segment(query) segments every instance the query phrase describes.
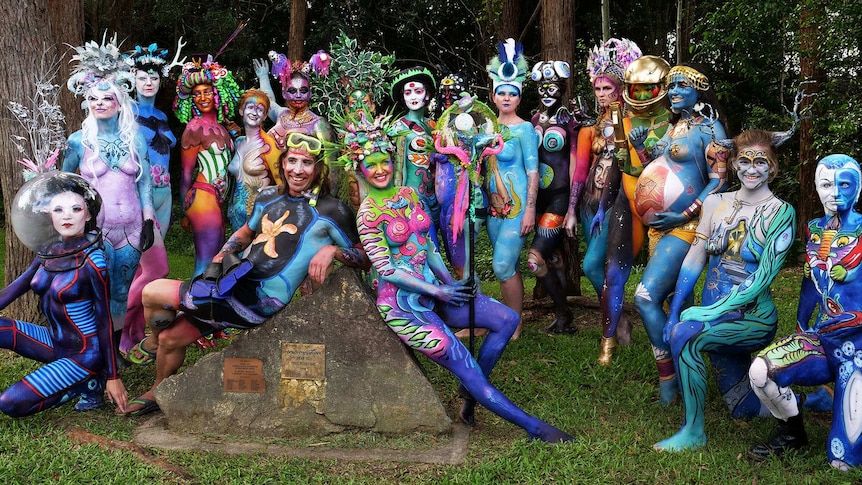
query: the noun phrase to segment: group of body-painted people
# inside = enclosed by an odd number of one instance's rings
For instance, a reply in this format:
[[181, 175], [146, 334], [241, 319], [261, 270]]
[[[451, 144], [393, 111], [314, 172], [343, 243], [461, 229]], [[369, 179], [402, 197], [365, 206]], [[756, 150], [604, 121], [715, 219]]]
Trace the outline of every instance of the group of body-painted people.
[[[71, 136], [62, 169], [82, 176], [42, 174], [18, 194], [26, 200], [15, 232], [38, 253], [32, 266], [0, 294], [3, 306], [30, 288], [41, 295], [48, 329], [9, 319], [0, 319], [0, 345], [48, 364], [0, 394], [0, 410], [20, 417], [80, 396], [76, 410], [100, 407], [104, 390], [122, 413], [138, 415], [157, 410], [154, 388], [182, 366], [186, 347], [201, 337], [230, 328], [255, 328], [286, 305], [307, 276], [322, 283], [333, 261], [371, 270], [380, 314], [402, 341], [458, 376], [464, 401], [458, 417], [472, 425], [476, 401], [546, 442], [570, 441], [572, 436], [522, 411], [487, 380], [508, 342], [520, 332], [524, 287], [517, 268], [521, 247], [535, 229], [527, 263], [554, 302], [555, 320], [544, 330], [557, 334], [572, 330], [559, 242], [563, 231], [573, 234], [579, 219], [587, 245], [583, 268], [601, 300], [603, 331], [598, 363], [610, 365], [617, 342], [629, 340], [630, 330], [622, 315], [623, 288], [638, 250], [648, 238], [650, 257], [634, 296], [659, 368], [659, 400], [667, 406], [681, 395], [686, 416], [679, 432], [654, 446], [670, 452], [704, 445], [705, 353], [733, 417], [757, 416], [767, 409], [781, 422], [775, 438], [750, 450], [760, 457], [803, 446], [807, 440], [791, 385], [836, 382], [834, 416], [828, 451], [832, 465], [842, 469], [860, 464], [854, 383], [862, 376], [855, 347], [857, 242], [862, 220], [854, 208], [862, 182], [858, 163], [842, 154], [824, 158], [817, 167], [817, 189], [828, 215], [810, 222], [798, 319], [800, 333], [774, 342], [778, 317], [769, 289], [794, 240], [795, 211], [768, 189], [778, 170], [776, 148], [790, 135], [750, 130], [728, 140], [708, 76], [697, 65], [670, 66], [660, 58], [643, 55], [631, 41], [613, 39], [592, 49], [587, 70], [596, 95], [597, 118], [591, 121], [580, 103], [570, 110], [562, 98], [571, 68], [563, 61], [538, 61], [531, 71], [543, 104], [529, 122], [517, 113], [528, 69], [520, 46], [509, 38], [488, 67], [497, 114], [466, 91], [456, 75], [440, 82], [441, 115], [435, 124], [426, 114], [437, 85], [425, 68], [405, 69], [393, 80], [391, 93], [408, 111], [393, 122], [367, 102], [352, 106], [333, 123], [308, 110], [311, 76], [326, 75], [330, 59], [319, 51], [307, 64], [271, 54], [272, 63], [254, 61], [260, 89], [241, 90], [228, 70], [211, 60], [186, 63], [177, 85], [176, 116], [188, 125], [181, 139], [182, 225], [195, 235], [195, 277], [190, 281], [168, 280], [163, 238], [170, 220], [169, 152], [176, 142], [154, 100], [161, 79], [174, 64], [158, 46], [140, 47], [129, 58], [135, 69], [94, 70], [87, 57], [116, 51], [116, 45], [90, 43], [78, 49], [79, 66], [68, 87], [86, 98], [88, 114], [81, 131]], [[506, 305], [481, 294], [467, 264], [467, 242], [479, 231], [472, 222], [484, 218], [493, 248], [493, 265]], [[117, 371], [117, 350], [132, 361], [157, 363], [154, 385], [139, 398], [128, 400]], [[351, 208], [333, 197], [325, 161], [358, 179], [362, 199], [354, 222]], [[488, 331], [475, 359], [451, 330], [469, 326]], [[699, 306], [691, 306], [695, 283], [706, 266], [707, 276]], [[287, 107], [279, 107], [267, 75], [280, 78]], [[238, 111], [245, 135], [236, 139], [225, 124]], [[21, 228], [32, 218], [48, 228], [36, 237]], [[739, 190], [726, 192], [728, 170], [740, 180]], [[225, 213], [234, 231], [225, 243]], [[440, 254], [441, 245], [456, 275], [451, 275]], [[276, 123], [268, 133], [262, 129], [267, 115]], [[128, 95], [135, 85], [137, 104]]]

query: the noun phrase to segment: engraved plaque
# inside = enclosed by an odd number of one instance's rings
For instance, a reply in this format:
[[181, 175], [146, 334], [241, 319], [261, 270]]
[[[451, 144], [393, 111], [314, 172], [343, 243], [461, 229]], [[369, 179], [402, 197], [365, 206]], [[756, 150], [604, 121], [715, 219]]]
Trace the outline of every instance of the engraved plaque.
[[282, 342], [282, 354], [281, 379], [300, 379], [321, 380], [325, 380], [325, 345], [321, 344], [307, 344]]
[[263, 375], [263, 361], [255, 358], [235, 358], [227, 357], [224, 360], [223, 375], [223, 390], [226, 392], [249, 393], [265, 393], [266, 389], [266, 385]]

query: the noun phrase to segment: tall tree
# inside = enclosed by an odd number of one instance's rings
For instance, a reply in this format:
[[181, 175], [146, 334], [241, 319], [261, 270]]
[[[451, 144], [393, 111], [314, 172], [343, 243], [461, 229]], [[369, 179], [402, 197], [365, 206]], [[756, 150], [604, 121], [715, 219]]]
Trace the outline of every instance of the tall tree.
[[304, 45], [306, 30], [307, 4], [306, 0], [291, 0], [290, 17], [290, 29], [287, 55], [289, 59], [299, 60], [304, 58]]
[[[816, 192], [813, 190], [817, 160], [817, 155], [814, 144], [814, 128], [812, 118], [806, 118], [800, 123], [799, 132], [799, 170], [798, 175], [799, 187], [804, 189], [800, 191], [797, 209], [797, 219], [798, 229], [797, 234], [804, 235], [809, 220], [813, 219], [818, 213], [822, 213], [822, 208]], [[823, 5], [818, 2], [803, 1], [800, 9], [799, 26], [800, 49], [801, 53], [800, 62], [800, 74], [803, 79], [814, 80], [812, 92], [818, 92], [826, 80], [826, 74], [819, 62], [819, 31], [820, 23], [818, 19], [824, 19]], [[805, 98], [803, 107], [808, 107], [812, 102], [812, 98]]]
[[[78, 45], [82, 44], [83, 20], [82, 0], [6, 0], [0, 3], [0, 70], [0, 110], [8, 113], [0, 117], [0, 155], [6, 164], [0, 172], [4, 207], [11, 208], [14, 197], [23, 183], [21, 172], [13, 161], [20, 159], [21, 155], [11, 141], [12, 135], [22, 135], [20, 125], [7, 111], [8, 102], [12, 101], [24, 103], [34, 95], [34, 83], [40, 74], [43, 56], [48, 55], [63, 56], [60, 60], [61, 72], [55, 80], [56, 84], [64, 85], [69, 56], [64, 44]], [[5, 285], [23, 272], [33, 259], [33, 253], [11, 233], [10, 211], [6, 210], [4, 221], [7, 232], [6, 238]], [[33, 321], [40, 320], [36, 299], [32, 293], [10, 305], [7, 310], [17, 318]], [[74, 99], [67, 97], [65, 111], [80, 124], [80, 107], [74, 109]]]

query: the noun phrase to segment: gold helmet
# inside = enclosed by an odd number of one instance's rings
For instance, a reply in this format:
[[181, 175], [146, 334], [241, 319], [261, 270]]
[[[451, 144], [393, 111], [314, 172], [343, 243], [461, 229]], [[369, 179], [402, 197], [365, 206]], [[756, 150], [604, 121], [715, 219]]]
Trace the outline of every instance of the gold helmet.
[[[667, 88], [665, 82], [665, 78], [670, 69], [669, 63], [660, 57], [649, 55], [645, 55], [633, 61], [626, 69], [624, 73], [625, 88], [623, 92], [624, 101], [634, 110], [644, 110], [662, 101], [667, 95]], [[655, 85], [652, 96], [647, 99], [638, 99], [632, 95], [634, 85], [651, 84]]]

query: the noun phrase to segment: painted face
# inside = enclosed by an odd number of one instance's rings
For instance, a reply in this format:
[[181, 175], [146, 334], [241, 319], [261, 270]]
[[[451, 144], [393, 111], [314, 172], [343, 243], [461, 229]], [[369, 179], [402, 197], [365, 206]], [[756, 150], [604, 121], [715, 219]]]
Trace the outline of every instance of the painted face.
[[606, 186], [608, 173], [612, 162], [610, 158], [602, 158], [598, 160], [594, 176], [594, 185], [596, 189], [602, 190]]
[[613, 102], [617, 101], [619, 96], [619, 90], [617, 85], [613, 81], [606, 77], [600, 76], [593, 82], [594, 93], [601, 108], [606, 108]]
[[629, 86], [629, 94], [631, 99], [642, 101], [647, 101], [653, 99], [662, 91], [658, 84], [633, 84]]
[[818, 164], [815, 175], [816, 188], [821, 202], [826, 213], [831, 215], [852, 210], [858, 197], [860, 186], [859, 172], [848, 167], [831, 168]]
[[52, 223], [55, 230], [64, 238], [69, 238], [83, 235], [86, 224], [91, 218], [88, 212], [86, 202], [82, 196], [73, 192], [63, 192], [54, 196], [49, 205]]
[[391, 186], [393, 178], [391, 157], [387, 154], [377, 152], [364, 158], [360, 165], [360, 172], [370, 186], [379, 189], [385, 189]]
[[114, 93], [110, 91], [104, 91], [96, 89], [92, 89], [87, 96], [87, 100], [90, 113], [97, 119], [110, 119], [116, 117], [119, 111], [119, 103]]
[[563, 92], [559, 84], [552, 82], [544, 82], [539, 84], [537, 91], [540, 97], [542, 103], [546, 108], [550, 108], [554, 106], [559, 102]]
[[668, 94], [671, 105], [671, 109], [675, 112], [679, 112], [683, 110], [691, 110], [698, 100], [699, 94], [686, 77], [680, 74], [674, 74], [668, 83]]
[[405, 104], [409, 110], [413, 111], [421, 109], [427, 104], [428, 97], [426, 89], [423, 83], [416, 81], [410, 81], [405, 84], [403, 88], [403, 96]]
[[289, 195], [293, 197], [300, 197], [303, 193], [309, 189], [314, 180], [316, 173], [316, 158], [306, 151], [301, 149], [289, 148], [288, 153], [283, 159], [283, 172], [287, 183]]
[[266, 106], [262, 101], [253, 97], [247, 101], [242, 110], [242, 114], [243, 122], [246, 128], [255, 128], [261, 125], [266, 116]]
[[283, 96], [290, 106], [292, 108], [298, 112], [307, 108], [311, 95], [311, 93], [308, 80], [302, 76], [297, 75], [290, 78], [290, 83], [283, 91]]
[[771, 167], [769, 160], [769, 155], [766, 147], [755, 145], [756, 146], [747, 147], [740, 150], [734, 163], [737, 175], [743, 187], [752, 190], [756, 189], [763, 185], [768, 183], [770, 177]]
[[493, 100], [500, 114], [510, 114], [515, 113], [520, 102], [520, 93], [518, 89], [511, 85], [504, 84], [497, 87], [494, 94]]
[[440, 86], [440, 99], [442, 103], [442, 109], [444, 110], [450, 107], [458, 98], [458, 93], [454, 92], [457, 91], [450, 86]]
[[160, 77], [158, 73], [150, 72], [141, 70], [137, 70], [135, 77], [135, 84], [136, 90], [139, 96], [147, 98], [152, 98], [158, 93], [160, 86]]
[[194, 104], [201, 113], [211, 112], [215, 107], [215, 102], [214, 91], [212, 85], [206, 84], [197, 84], [192, 90], [191, 96]]

